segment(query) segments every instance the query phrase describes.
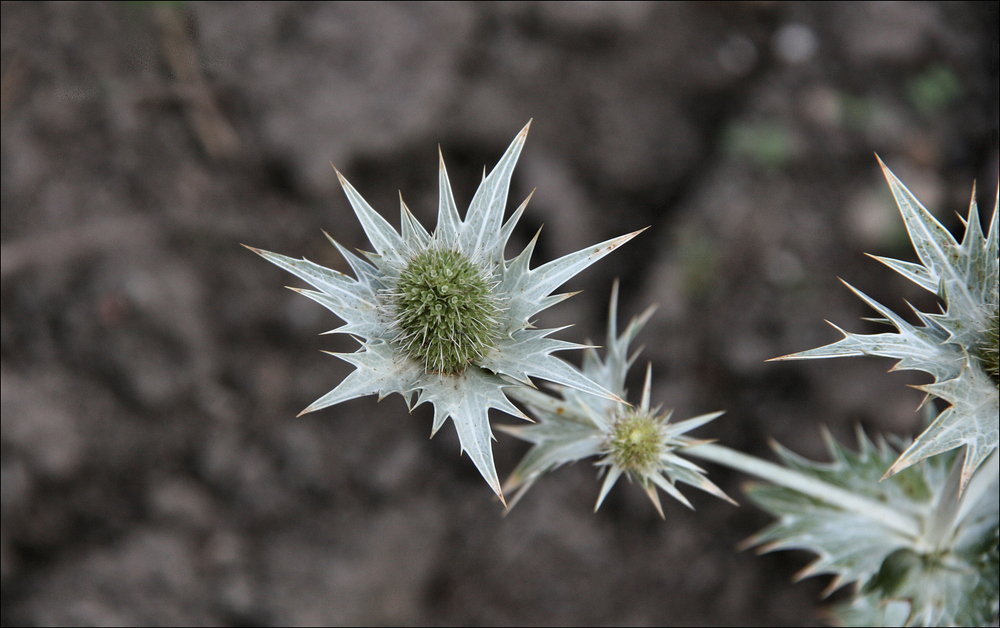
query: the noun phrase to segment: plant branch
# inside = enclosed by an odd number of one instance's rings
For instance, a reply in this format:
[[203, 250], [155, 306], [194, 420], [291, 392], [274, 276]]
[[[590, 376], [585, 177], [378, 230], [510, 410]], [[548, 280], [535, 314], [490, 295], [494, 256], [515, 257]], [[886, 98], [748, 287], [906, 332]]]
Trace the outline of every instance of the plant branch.
[[909, 538], [914, 539], [920, 535], [920, 527], [915, 519], [868, 498], [790, 469], [737, 451], [717, 444], [704, 444], [684, 450], [688, 455], [732, 468], [815, 498], [835, 507], [864, 515]]

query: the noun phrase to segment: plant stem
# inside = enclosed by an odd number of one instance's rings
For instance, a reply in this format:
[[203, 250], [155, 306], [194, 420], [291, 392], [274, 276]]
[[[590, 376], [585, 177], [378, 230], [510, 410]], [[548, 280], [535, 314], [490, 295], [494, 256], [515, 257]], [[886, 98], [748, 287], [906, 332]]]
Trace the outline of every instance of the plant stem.
[[946, 543], [950, 533], [954, 531], [954, 524], [959, 512], [962, 469], [966, 453], [960, 450], [958, 457], [956, 456], [930, 517], [928, 529], [924, 535], [925, 551], [934, 551]]
[[815, 478], [810, 477], [793, 470], [717, 444], [704, 444], [684, 450], [685, 454], [735, 469], [820, 500], [832, 506], [863, 515], [912, 540], [918, 538], [921, 529], [916, 520], [883, 504]]

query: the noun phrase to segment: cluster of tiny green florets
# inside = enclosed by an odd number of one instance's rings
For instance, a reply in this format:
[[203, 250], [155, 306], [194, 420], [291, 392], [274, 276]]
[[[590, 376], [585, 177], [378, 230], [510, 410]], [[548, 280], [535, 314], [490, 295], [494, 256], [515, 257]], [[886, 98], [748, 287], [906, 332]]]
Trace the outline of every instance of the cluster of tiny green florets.
[[470, 362], [482, 357], [495, 343], [498, 310], [491, 280], [483, 270], [459, 252], [444, 248], [430, 248], [415, 255], [402, 270], [396, 284], [387, 294], [395, 316], [396, 341], [410, 358], [422, 363], [428, 372], [455, 374], [462, 372]]
[[665, 444], [661, 428], [662, 420], [647, 411], [631, 409], [622, 412], [613, 424], [607, 440], [607, 452], [621, 469], [631, 473], [642, 475], [655, 468], [664, 450]]
[[993, 314], [990, 318], [982, 340], [980, 341], [978, 349], [979, 357], [983, 365], [984, 369], [993, 379], [996, 384], [1000, 379], [1000, 308], [994, 306]]

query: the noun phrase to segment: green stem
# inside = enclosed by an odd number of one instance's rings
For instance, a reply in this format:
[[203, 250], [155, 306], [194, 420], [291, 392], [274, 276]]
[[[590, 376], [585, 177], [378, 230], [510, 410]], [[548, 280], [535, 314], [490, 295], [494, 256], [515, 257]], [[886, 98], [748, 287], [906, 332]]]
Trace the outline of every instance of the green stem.
[[966, 452], [960, 451], [958, 456], [956, 456], [930, 517], [928, 529], [924, 536], [927, 551], [935, 551], [942, 546], [955, 528], [953, 524], [955, 523], [959, 512], [961, 479]]
[[917, 539], [920, 533], [920, 528], [916, 520], [881, 503], [782, 466], [763, 460], [717, 444], [704, 444], [684, 450], [685, 454], [735, 469], [820, 500], [832, 506], [863, 515], [870, 518], [910, 539]]

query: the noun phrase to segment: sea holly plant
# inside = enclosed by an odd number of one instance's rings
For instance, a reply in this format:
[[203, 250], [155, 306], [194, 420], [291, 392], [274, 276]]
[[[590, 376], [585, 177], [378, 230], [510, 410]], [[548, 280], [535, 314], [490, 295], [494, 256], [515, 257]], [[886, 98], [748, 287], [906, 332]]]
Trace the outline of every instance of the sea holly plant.
[[330, 333], [350, 334], [363, 344], [356, 352], [331, 354], [357, 367], [341, 383], [302, 412], [311, 412], [362, 396], [400, 393], [411, 409], [427, 401], [434, 405], [433, 436], [449, 417], [454, 421], [461, 445], [496, 494], [503, 497], [493, 459], [488, 411], [491, 407], [521, 418], [524, 414], [506, 397], [507, 390], [533, 386], [533, 377], [616, 401], [617, 396], [552, 354], [584, 346], [548, 337], [558, 329], [534, 329], [531, 321], [536, 314], [572, 295], [551, 293], [568, 280], [639, 233], [631, 233], [564, 256], [533, 269], [528, 266], [538, 235], [514, 259], [504, 259], [504, 249], [529, 200], [521, 204], [507, 221], [503, 220], [512, 173], [529, 130], [528, 122], [475, 193], [464, 219], [459, 214], [440, 150], [438, 223], [433, 233], [424, 229], [401, 200], [399, 232], [374, 210], [338, 171], [339, 180], [375, 251], [358, 257], [327, 236], [352, 268], [355, 278], [310, 262], [247, 247], [313, 286], [317, 290], [296, 290], [334, 312], [346, 323]]
[[[753, 502], [776, 517], [776, 521], [744, 542], [743, 547], [758, 547], [761, 552], [802, 549], [818, 555], [796, 578], [831, 574], [827, 595], [847, 585], [852, 595], [832, 609], [839, 622], [849, 625], [990, 625], [1000, 608], [998, 546], [1000, 521], [1000, 457], [993, 451], [960, 493], [964, 452], [956, 449], [924, 459], [883, 480], [884, 473], [908, 444], [897, 438], [871, 440], [858, 428], [858, 452], [849, 450], [824, 432], [831, 463], [811, 462], [774, 443], [781, 465], [685, 434], [721, 415], [717, 412], [674, 424], [650, 408], [650, 370], [648, 366], [640, 407], [636, 408], [562, 389], [558, 397], [539, 390], [517, 389], [510, 395], [525, 404], [539, 423], [498, 428], [533, 444], [504, 487], [515, 492], [511, 507], [544, 475], [562, 465], [591, 457], [602, 472], [619, 471], [617, 476], [607, 475], [597, 501], [598, 507], [619, 474], [626, 473], [638, 480], [660, 512], [657, 486], [690, 507], [674, 485], [677, 480], [729, 500], [689, 458], [723, 465], [767, 481], [748, 485], [744, 491]], [[582, 372], [624, 398], [626, 373], [638, 355], [629, 355], [629, 345], [651, 314], [651, 309], [631, 321], [622, 334], [617, 336], [616, 289], [612, 292], [605, 360], [593, 348], [586, 351]], [[935, 420], [931, 404], [924, 405], [927, 423]], [[639, 426], [621, 417], [640, 417]]]
[[920, 264], [880, 257], [875, 258], [921, 287], [937, 295], [943, 303], [942, 313], [926, 313], [914, 310], [921, 323], [915, 326], [851, 285], [847, 286], [884, 318], [876, 319], [895, 327], [897, 331], [871, 335], [857, 334], [839, 330], [845, 337], [836, 343], [780, 359], [807, 359], [844, 356], [873, 355], [899, 359], [893, 370], [920, 370], [931, 374], [936, 382], [919, 387], [930, 396], [939, 397], [949, 404], [887, 470], [888, 477], [923, 459], [964, 446], [966, 450], [961, 477], [962, 488], [969, 482], [975, 470], [997, 449], [1000, 432], [1000, 394], [998, 390], [998, 276], [998, 244], [1000, 233], [996, 203], [987, 237], [983, 236], [974, 191], [961, 244], [953, 237], [880, 160], [919, 260]]
[[[850, 625], [991, 625], [1000, 609], [998, 543], [1000, 536], [1000, 464], [996, 450], [997, 208], [988, 237], [984, 239], [973, 203], [962, 244], [957, 243], [886, 170], [923, 265], [890, 260], [884, 262], [939, 295], [947, 306], [941, 314], [916, 313], [924, 325], [915, 328], [865, 296], [901, 333], [874, 337], [849, 335], [840, 344], [791, 357], [823, 357], [819, 352], [850, 347], [850, 351], [898, 357], [904, 361], [896, 368], [922, 368], [939, 380], [923, 389], [953, 405], [935, 417], [933, 400], [925, 403], [926, 428], [914, 444], [895, 438], [871, 440], [859, 429], [857, 453], [844, 447], [825, 434], [832, 463], [810, 462], [775, 444], [779, 465], [685, 433], [722, 414], [706, 415], [675, 424], [650, 409], [649, 368], [639, 409], [563, 389], [558, 397], [535, 389], [511, 392], [539, 420], [536, 425], [499, 428], [533, 444], [506, 484], [508, 490], [518, 489], [511, 506], [543, 475], [566, 463], [595, 456], [595, 465], [607, 473], [597, 506], [622, 472], [638, 479], [661, 514], [656, 486], [690, 507], [674, 485], [678, 480], [727, 499], [687, 457], [717, 463], [767, 481], [746, 487], [749, 499], [776, 517], [775, 522], [743, 543], [764, 552], [799, 548], [818, 555], [798, 576], [833, 575], [826, 594], [848, 585], [852, 595], [833, 609], [838, 621]], [[649, 309], [617, 335], [616, 286], [612, 296], [605, 360], [589, 348], [581, 372], [623, 398], [626, 373], [637, 357], [627, 347], [653, 312]], [[958, 434], [972, 441], [934, 441]]]
[[[498, 426], [502, 431], [532, 443], [532, 447], [505, 483], [505, 491], [518, 490], [511, 502], [511, 508], [543, 474], [565, 464], [596, 456], [595, 464], [604, 478], [594, 509], [598, 509], [612, 487], [623, 474], [641, 486], [662, 518], [663, 513], [658, 494], [658, 488], [690, 508], [690, 503], [675, 485], [680, 482], [702, 490], [733, 503], [731, 499], [706, 477], [702, 469], [679, 454], [707, 442], [689, 437], [686, 433], [721, 416], [722, 412], [706, 414], [675, 423], [670, 421], [672, 411], [660, 412], [660, 407], [650, 408], [651, 366], [647, 366], [646, 377], [639, 406], [631, 406], [623, 401], [599, 397], [571, 389], [560, 389], [561, 400], [535, 389], [517, 389], [510, 392], [511, 396], [527, 405], [539, 422], [534, 425]], [[617, 280], [612, 289], [608, 320], [606, 359], [602, 360], [593, 348], [588, 348], [584, 355], [582, 374], [622, 399], [626, 398], [625, 379], [639, 352], [629, 355], [629, 345], [655, 310], [649, 307], [640, 317], [632, 319], [621, 335], [617, 335], [617, 307], [618, 285]]]
[[[847, 585], [851, 595], [833, 609], [840, 622], [853, 625], [986, 625], [997, 622], [1000, 557], [1000, 475], [998, 385], [1000, 190], [986, 236], [973, 199], [960, 244], [883, 165], [920, 263], [875, 258], [941, 299], [941, 313], [915, 312], [916, 326], [849, 285], [895, 331], [871, 336], [846, 332], [840, 342], [778, 359], [868, 355], [897, 358], [895, 369], [923, 370], [935, 381], [920, 387], [925, 393], [925, 427], [913, 442], [895, 437], [870, 439], [858, 429], [858, 452], [842, 446], [825, 433], [831, 462], [808, 461], [775, 444], [779, 465], [689, 434], [721, 416], [719, 411], [676, 422], [652, 402], [650, 365], [637, 406], [627, 404], [626, 375], [639, 354], [629, 347], [655, 310], [650, 307], [618, 333], [617, 281], [612, 289], [604, 357], [593, 347], [549, 338], [558, 329], [534, 329], [532, 317], [571, 295], [551, 293], [563, 283], [639, 233], [618, 237], [531, 269], [529, 263], [538, 235], [514, 259], [504, 259], [504, 250], [528, 200], [503, 221], [511, 177], [528, 130], [526, 125], [476, 192], [464, 219], [459, 215], [440, 153], [438, 224], [432, 233], [420, 225], [402, 201], [399, 232], [383, 219], [338, 172], [342, 186], [375, 251], [356, 256], [327, 236], [353, 269], [354, 278], [310, 262], [247, 247], [310, 284], [316, 290], [296, 290], [333, 311], [345, 324], [330, 333], [350, 334], [362, 344], [356, 352], [332, 354], [356, 367], [341, 383], [302, 412], [310, 412], [361, 396], [400, 393], [411, 408], [429, 401], [434, 407], [432, 435], [451, 417], [462, 447], [498, 496], [514, 491], [511, 507], [543, 476], [567, 464], [589, 459], [602, 477], [595, 512], [623, 474], [643, 489], [662, 517], [659, 491], [692, 508], [679, 483], [733, 502], [692, 459], [723, 465], [765, 481], [747, 486], [747, 497], [777, 519], [744, 543], [763, 552], [801, 548], [818, 556], [798, 576], [832, 575], [828, 593]], [[491, 407], [530, 421], [514, 400], [535, 417], [537, 423], [497, 426], [532, 445], [501, 490], [493, 459], [488, 411]], [[580, 370], [551, 354], [576, 347], [586, 349]], [[547, 388], [536, 388], [531, 378], [549, 381]]]
[[[876, 258], [941, 299], [942, 313], [914, 312], [921, 323], [916, 327], [858, 290], [850, 288], [884, 317], [878, 320], [896, 327], [896, 333], [865, 335], [843, 332], [844, 339], [831, 345], [787, 357], [801, 359], [851, 355], [887, 356], [901, 360], [894, 368], [923, 370], [934, 376], [935, 382], [920, 388], [929, 394], [924, 404], [925, 428], [912, 444], [896, 438], [897, 448], [880, 439], [876, 446], [858, 431], [859, 452], [851, 452], [827, 437], [831, 463], [814, 463], [775, 446], [784, 465], [776, 465], [711, 443], [691, 451], [691, 455], [741, 470], [772, 483], [751, 485], [746, 491], [751, 500], [778, 518], [776, 522], [746, 541], [764, 551], [802, 548], [819, 556], [799, 576], [833, 574], [829, 592], [849, 584], [853, 595], [834, 609], [840, 622], [850, 625], [909, 625], [942, 626], [995, 624], [1000, 608], [998, 542], [1000, 535], [1000, 465], [997, 449], [998, 433], [997, 345], [998, 249], [1000, 202], [996, 202], [987, 237], [983, 235], [974, 194], [960, 244], [883, 164], [883, 168], [921, 264]], [[936, 416], [934, 396], [949, 404]]]
[[[853, 597], [835, 609], [839, 620], [850, 625], [994, 625], [1000, 610], [998, 540], [1000, 536], [1000, 464], [997, 451], [1000, 414], [998, 403], [998, 252], [1000, 197], [999, 188], [987, 237], [983, 235], [974, 191], [961, 244], [957, 241], [880, 160], [919, 260], [920, 264], [879, 257], [875, 258], [941, 299], [941, 313], [914, 311], [921, 324], [913, 325], [857, 289], [847, 286], [883, 317], [875, 320], [895, 327], [896, 332], [868, 335], [843, 332], [844, 339], [827, 346], [785, 357], [791, 359], [868, 355], [897, 358], [894, 368], [927, 371], [936, 381], [924, 386], [925, 429], [899, 453], [882, 441], [877, 447], [859, 432], [860, 453], [849, 452], [828, 438], [832, 464], [812, 463], [779, 448], [786, 469], [837, 489], [809, 491], [786, 480], [768, 464], [722, 448], [702, 448], [706, 457], [772, 481], [774, 486], [754, 485], [747, 492], [754, 502], [778, 517], [778, 521], [747, 541], [765, 551], [796, 548], [811, 551], [820, 556], [800, 575], [835, 574], [830, 589], [853, 582]], [[850, 497], [871, 502], [867, 509], [851, 508]], [[935, 417], [934, 396], [948, 405]]]

